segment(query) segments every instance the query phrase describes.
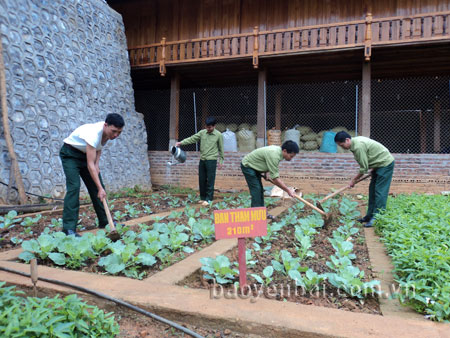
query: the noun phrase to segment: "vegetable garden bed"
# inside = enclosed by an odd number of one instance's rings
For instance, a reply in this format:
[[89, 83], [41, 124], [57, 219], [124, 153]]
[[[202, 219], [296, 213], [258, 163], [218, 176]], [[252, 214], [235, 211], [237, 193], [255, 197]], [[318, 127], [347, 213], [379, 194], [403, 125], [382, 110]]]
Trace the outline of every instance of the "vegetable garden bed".
[[[217, 202], [210, 207], [202, 207], [198, 209], [187, 204], [183, 211], [172, 211], [169, 216], [157, 218], [153, 221], [132, 226], [117, 226], [117, 230], [121, 236], [121, 240], [113, 241], [108, 238], [106, 230], [98, 230], [95, 234], [87, 233], [80, 237], [68, 236], [61, 232], [51, 231], [48, 227], [38, 238], [25, 241], [21, 244], [24, 250], [18, 257], [23, 261], [28, 262], [33, 258], [37, 258], [39, 264], [72, 269], [90, 272], [105, 273], [113, 275], [123, 275], [128, 277], [140, 279], [150, 276], [195, 252], [211, 243], [214, 238], [214, 227], [212, 217], [212, 208], [226, 208], [249, 205], [250, 199], [248, 194], [226, 196], [223, 201]], [[275, 203], [277, 199], [268, 199], [269, 204]]]
[[[269, 223], [267, 236], [247, 240], [247, 254], [248, 284], [250, 285], [251, 299], [255, 300], [259, 297], [323, 306], [364, 313], [380, 314], [377, 292], [378, 281], [374, 280], [371, 268], [363, 230], [354, 220], [360, 213], [356, 210], [357, 204], [345, 198], [339, 201], [334, 199], [324, 204], [325, 209], [341, 215], [333, 224], [325, 228], [321, 216], [305, 207], [303, 203], [298, 203], [281, 216], [279, 221]], [[209, 288], [214, 296], [220, 297], [222, 292], [230, 298], [244, 291], [237, 290], [237, 259], [238, 253], [236, 248], [224, 256], [202, 258], [202, 269], [179, 284], [195, 288]]]
[[[113, 218], [118, 222], [124, 222], [132, 219], [166, 211], [189, 204], [197, 202], [198, 198], [193, 192], [185, 195], [175, 195], [163, 191], [161, 192], [148, 194], [147, 192], [131, 192], [128, 196], [124, 197], [118, 194], [113, 194], [109, 201], [109, 205]], [[23, 217], [12, 211], [7, 214], [0, 217], [0, 251], [10, 250], [19, 247], [23, 241], [36, 238], [43, 232], [45, 228], [49, 228], [49, 232], [61, 231], [62, 227], [62, 210], [55, 210], [57, 211], [39, 213], [32, 216]], [[95, 211], [90, 203], [88, 206], [81, 207], [80, 210], [77, 231], [92, 230], [98, 227]]]

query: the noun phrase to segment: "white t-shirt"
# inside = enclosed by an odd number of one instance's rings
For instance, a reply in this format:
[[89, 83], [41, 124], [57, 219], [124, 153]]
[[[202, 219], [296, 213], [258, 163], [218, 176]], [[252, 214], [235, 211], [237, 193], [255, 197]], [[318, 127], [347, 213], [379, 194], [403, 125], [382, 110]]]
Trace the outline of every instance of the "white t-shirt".
[[89, 124], [85, 124], [75, 129], [68, 137], [64, 139], [64, 143], [68, 144], [72, 146], [85, 153], [86, 153], [86, 145], [88, 144], [95, 148], [98, 151], [102, 149], [103, 147], [101, 143], [103, 131], [103, 127], [105, 122], [100, 122]]

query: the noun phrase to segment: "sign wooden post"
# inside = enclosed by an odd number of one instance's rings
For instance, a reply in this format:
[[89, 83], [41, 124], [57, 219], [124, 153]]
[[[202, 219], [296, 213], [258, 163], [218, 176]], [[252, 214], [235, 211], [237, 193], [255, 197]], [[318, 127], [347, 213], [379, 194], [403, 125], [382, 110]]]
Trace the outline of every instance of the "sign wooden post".
[[246, 237], [252, 237], [267, 236], [267, 212], [265, 207], [258, 207], [255, 208], [217, 210], [214, 211], [215, 235], [216, 240], [230, 238], [238, 238], [238, 252], [239, 274], [239, 279], [240, 287], [242, 288], [247, 284], [246, 275]]

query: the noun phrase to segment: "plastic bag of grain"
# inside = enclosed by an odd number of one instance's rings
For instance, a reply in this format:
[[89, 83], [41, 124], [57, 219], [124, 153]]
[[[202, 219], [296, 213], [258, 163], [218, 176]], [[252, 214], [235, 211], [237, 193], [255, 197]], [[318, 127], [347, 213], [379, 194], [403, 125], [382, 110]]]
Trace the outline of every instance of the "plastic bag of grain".
[[301, 135], [305, 135], [311, 132], [312, 132], [312, 128], [311, 128], [308, 126], [299, 126], [294, 129], [297, 129], [299, 132], [300, 130]]
[[229, 131], [235, 132], [237, 131], [238, 125], [234, 123], [230, 123], [232, 124], [228, 124], [226, 127], [226, 129], [231, 130]]
[[250, 126], [251, 128], [250, 124], [246, 123], [241, 123], [238, 127], [237, 129], [238, 131], [246, 129], [244, 130], [250, 130]]
[[233, 152], [237, 152], [237, 141], [235, 133], [229, 130], [226, 130], [228, 131], [222, 133], [224, 145], [224, 151]]
[[282, 144], [283, 143], [289, 140], [294, 141], [298, 146], [300, 143], [300, 131], [299, 131], [296, 129], [290, 129], [285, 131], [284, 136], [282, 140]]
[[281, 130], [271, 129], [267, 131], [267, 144], [270, 145], [276, 145], [281, 146]]
[[251, 131], [255, 134], [255, 136], [257, 135], [257, 131], [258, 129], [256, 123], [255, 125], [251, 125], [249, 129]]
[[355, 130], [348, 130], [348, 134], [352, 137], [355, 137], [356, 135], [356, 134]]
[[316, 141], [315, 140], [313, 141], [307, 141], [304, 143], [304, 147], [302, 147], [306, 150], [316, 150], [318, 149], [318, 145]]
[[348, 132], [348, 129], [346, 127], [340, 126], [338, 126], [333, 128], [330, 130], [336, 133], [340, 131], [343, 131]]
[[253, 131], [248, 130], [241, 130], [236, 134], [238, 146], [240, 152], [249, 152], [253, 151], [256, 147], [256, 142]]
[[316, 141], [318, 135], [316, 135], [318, 134], [314, 132], [310, 132], [306, 134], [301, 134], [301, 140], [304, 141]]
[[225, 132], [226, 130], [226, 125], [223, 123], [217, 123], [215, 129], [216, 129], [221, 132]]
[[323, 140], [320, 144], [320, 152], [332, 153], [336, 153], [337, 151], [337, 145], [334, 141], [334, 138], [336, 134], [337, 133], [330, 131], [323, 133]]

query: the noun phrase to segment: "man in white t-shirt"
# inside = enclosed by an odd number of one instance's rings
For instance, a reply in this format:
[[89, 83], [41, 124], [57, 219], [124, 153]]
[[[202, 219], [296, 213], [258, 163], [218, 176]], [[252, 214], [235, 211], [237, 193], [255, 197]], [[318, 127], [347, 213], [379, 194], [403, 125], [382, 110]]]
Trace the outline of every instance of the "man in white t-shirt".
[[118, 114], [112, 113], [107, 115], [105, 121], [89, 124], [85, 124], [77, 128], [64, 140], [64, 144], [60, 151], [60, 156], [63, 168], [66, 178], [66, 194], [64, 199], [63, 222], [63, 232], [67, 235], [72, 235], [79, 236], [76, 232], [76, 226], [78, 222], [79, 208], [80, 176], [87, 188], [97, 215], [100, 227], [104, 228], [108, 223], [107, 217], [102, 202], [106, 195], [100, 173], [99, 164], [102, 149], [108, 140], [113, 140], [119, 136], [122, 131], [125, 124], [123, 118]]

